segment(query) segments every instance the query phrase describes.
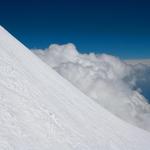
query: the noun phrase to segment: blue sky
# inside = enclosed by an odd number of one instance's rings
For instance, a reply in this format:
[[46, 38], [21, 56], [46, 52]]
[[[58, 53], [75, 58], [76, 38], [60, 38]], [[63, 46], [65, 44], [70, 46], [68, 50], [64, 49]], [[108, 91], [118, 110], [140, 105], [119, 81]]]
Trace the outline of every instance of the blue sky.
[[150, 58], [150, 12], [149, 5], [150, 7], [150, 2], [143, 0], [144, 1], [132, 0], [90, 0], [92, 1], [84, 0], [35, 0], [28, 0], [22, 1], [12, 0], [2, 0], [0, 6], [0, 22], [2, 26], [3, 26], [17, 38], [27, 46], [30, 48], [44, 48], [48, 47], [52, 43], [57, 43], [62, 44], [71, 42], [75, 44], [80, 52], [85, 52], [106, 53], [118, 56], [122, 58]]

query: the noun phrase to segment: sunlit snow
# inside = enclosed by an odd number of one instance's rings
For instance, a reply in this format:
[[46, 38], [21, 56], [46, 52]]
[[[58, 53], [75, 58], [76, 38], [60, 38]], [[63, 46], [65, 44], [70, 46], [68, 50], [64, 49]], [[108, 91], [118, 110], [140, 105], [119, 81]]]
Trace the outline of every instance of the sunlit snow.
[[[102, 107], [75, 87], [69, 82], [48, 66], [0, 26], [0, 150], [149, 150], [150, 144], [150, 133], [125, 122], [120, 119]], [[110, 80], [115, 78], [114, 74], [109, 76]], [[107, 56], [103, 56], [103, 60], [107, 60]], [[105, 67], [101, 66], [105, 74]], [[119, 73], [117, 76], [123, 77]], [[107, 92], [107, 88], [104, 88], [105, 92]], [[137, 93], [138, 97], [142, 96]], [[132, 94], [137, 98], [136, 94]], [[118, 64], [119, 60], [117, 60]]]

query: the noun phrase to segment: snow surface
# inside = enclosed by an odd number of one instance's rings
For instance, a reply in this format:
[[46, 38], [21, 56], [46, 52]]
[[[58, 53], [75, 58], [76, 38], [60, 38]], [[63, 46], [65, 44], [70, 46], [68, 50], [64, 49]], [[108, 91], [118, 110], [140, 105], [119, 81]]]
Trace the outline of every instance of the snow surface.
[[42, 50], [34, 50], [33, 52], [38, 56], [45, 62], [57, 71], [58, 73], [71, 82], [78, 88], [82, 91], [87, 95], [93, 99], [99, 104], [114, 114], [128, 122], [147, 130], [150, 131], [150, 104], [148, 104], [147, 100], [141, 93], [149, 96], [150, 78], [149, 73], [150, 75], [150, 67], [143, 65], [129, 65], [125, 63], [118, 58], [106, 54], [96, 55], [92, 53], [88, 54], [81, 54], [77, 51], [76, 47], [72, 44], [59, 45], [57, 44], [52, 44], [48, 49]]
[[71, 84], [38, 58], [4, 29], [0, 26], [0, 150], [149, 150], [150, 144], [150, 133], [129, 124], [116, 117], [107, 111], [90, 98], [85, 95]]

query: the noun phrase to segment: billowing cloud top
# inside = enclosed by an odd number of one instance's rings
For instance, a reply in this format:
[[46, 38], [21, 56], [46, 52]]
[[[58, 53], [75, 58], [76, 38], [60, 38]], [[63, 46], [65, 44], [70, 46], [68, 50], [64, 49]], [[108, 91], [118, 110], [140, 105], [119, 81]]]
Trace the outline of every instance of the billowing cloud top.
[[133, 124], [150, 131], [150, 106], [145, 98], [140, 94], [140, 90], [138, 85], [143, 85], [143, 78], [147, 77], [147, 75], [150, 69], [147, 69], [148, 67], [144, 65], [129, 65], [120, 60], [120, 59], [106, 54], [96, 55], [94, 53], [86, 54], [81, 54], [77, 51], [76, 47], [72, 44], [68, 44], [64, 45], [53, 44], [48, 48], [44, 50], [34, 50], [34, 53], [40, 57], [44, 61], [53, 68], [60, 74], [68, 80], [86, 94], [98, 103], [116, 115], [125, 120]]

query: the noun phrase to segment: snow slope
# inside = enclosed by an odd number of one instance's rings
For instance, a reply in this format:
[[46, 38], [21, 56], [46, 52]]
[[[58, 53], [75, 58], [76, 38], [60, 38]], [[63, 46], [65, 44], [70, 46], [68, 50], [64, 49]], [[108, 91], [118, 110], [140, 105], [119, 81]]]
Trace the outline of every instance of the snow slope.
[[0, 26], [0, 150], [149, 150], [150, 144], [150, 134], [143, 130], [133, 126], [121, 120], [105, 110], [99, 105], [85, 95], [58, 74], [33, 54], [24, 46]]

